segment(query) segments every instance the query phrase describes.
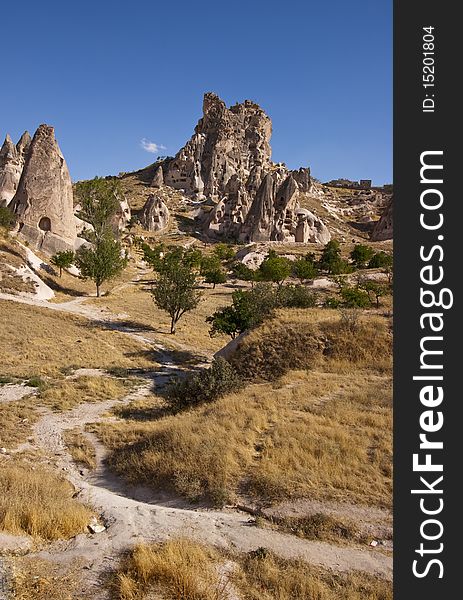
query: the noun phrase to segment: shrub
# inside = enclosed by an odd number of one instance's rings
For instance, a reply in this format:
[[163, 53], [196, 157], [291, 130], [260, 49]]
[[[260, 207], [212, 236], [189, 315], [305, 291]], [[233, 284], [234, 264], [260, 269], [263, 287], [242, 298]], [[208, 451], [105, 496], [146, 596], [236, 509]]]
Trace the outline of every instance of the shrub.
[[75, 253], [71, 250], [66, 251], [60, 251], [55, 254], [51, 257], [51, 263], [59, 269], [59, 275], [61, 278], [63, 268], [69, 268], [73, 263], [75, 259]]
[[342, 299], [342, 303], [344, 307], [349, 308], [366, 308], [371, 306], [371, 302], [367, 292], [359, 288], [346, 286], [341, 290], [340, 294]]
[[257, 271], [252, 270], [241, 262], [236, 262], [232, 267], [232, 273], [235, 278], [244, 281], [249, 281], [253, 282], [257, 280]]
[[383, 251], [374, 254], [371, 258], [368, 264], [368, 268], [381, 268], [392, 267], [393, 261], [393, 256]]
[[372, 247], [362, 244], [357, 244], [354, 248], [350, 254], [350, 256], [354, 264], [359, 268], [364, 268], [370, 261], [374, 254], [374, 250]]
[[314, 279], [318, 275], [318, 271], [314, 263], [313, 259], [309, 256], [309, 257], [300, 258], [292, 264], [292, 272], [294, 276], [300, 280], [302, 285], [305, 281]]
[[8, 229], [13, 229], [16, 223], [16, 215], [7, 207], [0, 207], [0, 227]]
[[274, 251], [270, 251], [266, 259], [261, 264], [259, 268], [259, 275], [262, 280], [277, 283], [280, 287], [283, 283], [290, 275], [292, 270], [292, 264], [287, 258], [277, 255]]
[[218, 399], [228, 393], [236, 391], [242, 387], [242, 382], [236, 371], [230, 363], [223, 358], [219, 357], [213, 361], [211, 367], [189, 376], [184, 379], [179, 379], [166, 388], [166, 397], [175, 409], [180, 410], [196, 405], [213, 401]]
[[280, 288], [277, 293], [278, 305], [282, 307], [293, 308], [313, 308], [316, 304], [316, 298], [315, 294], [305, 287], [301, 285], [287, 285]]

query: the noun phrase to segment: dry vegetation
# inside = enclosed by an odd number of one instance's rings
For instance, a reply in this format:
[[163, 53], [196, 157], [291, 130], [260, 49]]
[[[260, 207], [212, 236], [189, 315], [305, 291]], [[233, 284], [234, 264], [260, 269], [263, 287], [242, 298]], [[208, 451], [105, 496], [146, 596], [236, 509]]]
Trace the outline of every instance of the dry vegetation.
[[89, 323], [87, 319], [61, 313], [55, 313], [49, 310], [3, 300], [0, 315], [0, 367], [2, 375], [18, 376], [27, 379], [31, 374], [56, 376], [64, 369], [72, 368], [98, 368], [107, 369], [118, 367], [130, 369], [155, 366], [154, 358], [146, 347], [122, 333], [104, 329], [102, 325]]
[[98, 402], [121, 397], [128, 391], [133, 384], [133, 380], [124, 380], [107, 377], [101, 377], [83, 376], [75, 379], [63, 381], [50, 387], [46, 387], [39, 395], [37, 402], [54, 410], [69, 410], [81, 403], [88, 402]]
[[[356, 337], [340, 330], [339, 317], [332, 316], [325, 326], [332, 341], [328, 354], [313, 355], [311, 371], [292, 371], [276, 382], [255, 384], [210, 404], [175, 415], [167, 415], [152, 421], [143, 419], [141, 410], [124, 422], [102, 426], [98, 430], [103, 442], [113, 450], [108, 460], [113, 469], [133, 482], [141, 482], [157, 487], [170, 488], [192, 500], [207, 499], [219, 504], [244, 495], [258, 500], [309, 497], [390, 506], [391, 498], [392, 419], [391, 380], [387, 367], [391, 359], [387, 320], [371, 316], [372, 322], [367, 321], [357, 350], [352, 354]], [[255, 373], [261, 363], [263, 351], [273, 346], [272, 354], [266, 360], [294, 363], [294, 351], [289, 343], [283, 346], [274, 335], [274, 325], [281, 327], [283, 316], [275, 322], [265, 325], [246, 338], [248, 351], [240, 358]], [[299, 336], [301, 327], [293, 323], [287, 330]], [[289, 319], [301, 314], [289, 312], [285, 318]]]
[[113, 590], [118, 600], [141, 600], [154, 597], [175, 600], [220, 600], [231, 597], [238, 597], [244, 600], [324, 600], [392, 600], [391, 583], [361, 573], [339, 574], [311, 567], [301, 561], [280, 560], [262, 548], [241, 557], [233, 556], [229, 558], [218, 552], [185, 539], [176, 539], [163, 544], [138, 546], [125, 558], [115, 576]]
[[96, 466], [96, 455], [94, 447], [88, 440], [79, 428], [65, 431], [63, 437], [67, 448], [74, 461], [78, 464], [90, 469], [94, 469]]
[[82, 567], [78, 562], [66, 568], [58, 564], [35, 558], [16, 558], [15, 563], [15, 571], [12, 583], [14, 598], [18, 600], [85, 600], [91, 597], [83, 595], [79, 589], [79, 583]]
[[27, 438], [32, 434], [32, 427], [38, 419], [38, 414], [34, 407], [32, 400], [21, 400], [0, 404], [0, 447], [4, 447], [8, 449], [14, 449], [20, 444], [26, 442]]
[[2, 492], [0, 499], [0, 529], [17, 535], [26, 534], [36, 538], [48, 540], [65, 539], [85, 531], [88, 524], [93, 514], [91, 510], [73, 498], [74, 489], [71, 484], [42, 467], [35, 467], [19, 462], [12, 462], [2, 466], [0, 473], [0, 488]]
[[392, 600], [392, 585], [388, 582], [359, 572], [346, 574], [336, 574], [332, 572], [314, 568], [301, 561], [292, 561], [280, 559], [261, 549], [238, 559], [240, 566], [234, 573], [231, 580], [246, 600], [315, 600]]

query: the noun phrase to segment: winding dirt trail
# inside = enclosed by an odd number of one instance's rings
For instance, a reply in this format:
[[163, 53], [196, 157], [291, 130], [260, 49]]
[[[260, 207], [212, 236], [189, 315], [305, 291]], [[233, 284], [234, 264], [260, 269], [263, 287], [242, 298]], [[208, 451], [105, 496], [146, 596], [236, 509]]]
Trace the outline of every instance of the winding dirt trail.
[[54, 457], [57, 466], [75, 487], [80, 500], [95, 507], [107, 529], [98, 535], [82, 534], [69, 541], [53, 543], [45, 549], [30, 555], [65, 564], [78, 559], [85, 562], [86, 583], [95, 600], [106, 598], [101, 583], [101, 575], [111, 569], [118, 554], [138, 541], [160, 541], [176, 536], [184, 536], [221, 547], [243, 552], [265, 547], [285, 558], [301, 558], [311, 564], [342, 571], [358, 570], [377, 575], [390, 580], [392, 576], [392, 558], [375, 549], [350, 546], [339, 546], [325, 542], [309, 541], [270, 529], [256, 527], [245, 512], [232, 508], [217, 510], [192, 507], [182, 500], [141, 488], [130, 488], [105, 467], [105, 448], [92, 436], [97, 456], [97, 468], [92, 474], [78, 469], [67, 452], [63, 439], [64, 432], [75, 427], [84, 428], [86, 424], [108, 421], [106, 414], [116, 404], [125, 404], [150, 394], [153, 383], [162, 387], [170, 376], [178, 370], [170, 354], [162, 345], [138, 332], [129, 330], [118, 325], [118, 316], [83, 305], [84, 297], [60, 304], [0, 294], [0, 299], [6, 299], [105, 321], [110, 326], [138, 340], [155, 346], [159, 353], [160, 368], [123, 399], [81, 404], [72, 410], [56, 413], [47, 410], [34, 427], [35, 446]]

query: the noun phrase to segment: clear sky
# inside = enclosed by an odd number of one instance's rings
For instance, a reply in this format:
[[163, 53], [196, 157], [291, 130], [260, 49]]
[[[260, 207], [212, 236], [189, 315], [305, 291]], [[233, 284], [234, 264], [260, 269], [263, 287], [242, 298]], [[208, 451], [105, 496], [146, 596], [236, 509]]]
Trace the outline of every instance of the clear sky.
[[190, 137], [201, 113], [203, 92], [214, 91], [229, 104], [249, 98], [259, 103], [273, 119], [272, 149], [275, 162], [284, 161], [291, 168], [310, 165], [313, 175], [323, 181], [334, 178], [371, 178], [377, 185], [392, 181], [392, 0], [235, 0], [231, 2], [204, 0], [188, 1], [120, 0], [28, 0], [21, 2], [7, 2], [2, 8], [2, 60], [0, 94], [0, 136], [9, 132], [16, 141], [26, 128], [32, 134], [40, 123], [52, 124], [74, 180], [138, 169], [155, 161], [156, 153], [173, 156]]

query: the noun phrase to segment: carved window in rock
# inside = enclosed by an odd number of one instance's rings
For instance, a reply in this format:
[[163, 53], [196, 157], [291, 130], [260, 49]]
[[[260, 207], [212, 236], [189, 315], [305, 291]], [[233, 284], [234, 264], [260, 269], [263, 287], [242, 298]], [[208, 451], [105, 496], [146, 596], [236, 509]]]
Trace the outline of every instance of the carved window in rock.
[[51, 221], [49, 217], [43, 216], [39, 221], [38, 226], [43, 232], [51, 231]]

